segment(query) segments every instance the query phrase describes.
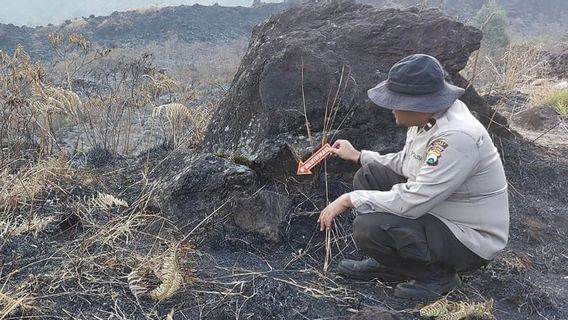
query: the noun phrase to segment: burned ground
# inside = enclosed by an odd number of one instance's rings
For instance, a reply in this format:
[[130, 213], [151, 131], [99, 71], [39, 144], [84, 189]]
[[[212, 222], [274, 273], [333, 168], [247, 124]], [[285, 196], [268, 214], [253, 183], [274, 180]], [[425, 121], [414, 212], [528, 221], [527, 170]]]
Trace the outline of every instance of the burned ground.
[[[276, 17], [257, 29], [245, 61], [212, 123], [205, 145], [171, 144], [171, 136], [134, 155], [104, 149], [76, 150], [71, 157], [57, 151], [48, 157], [40, 146], [21, 147], [10, 160], [4, 152], [1, 174], [2, 218], [0, 222], [0, 318], [13, 319], [169, 319], [268, 319], [419, 319], [420, 304], [393, 297], [393, 283], [350, 281], [335, 274], [332, 269], [341, 258], [362, 258], [350, 237], [353, 213], [339, 219], [328, 243], [315, 222], [326, 202], [351, 189], [350, 181], [357, 168], [331, 158], [309, 178], [299, 178], [287, 169], [296, 164], [293, 152], [301, 147], [311, 151], [303, 125], [295, 118], [276, 127], [268, 124], [260, 136], [244, 131], [250, 120], [241, 108], [271, 109], [274, 93], [258, 90], [260, 80], [250, 76], [249, 67], [268, 75], [279, 69], [289, 70], [284, 53], [274, 69], [253, 62], [260, 45], [269, 57], [259, 56], [269, 62], [274, 53], [270, 48], [290, 49], [280, 35], [314, 40], [309, 32], [297, 30], [307, 18], [324, 35], [338, 26], [349, 27], [351, 15], [374, 21], [401, 21], [409, 17], [416, 23], [429, 24], [432, 16], [438, 25], [451, 25], [468, 35], [468, 39], [445, 39], [451, 43], [464, 40], [468, 51], [456, 58], [441, 45], [433, 49], [452, 70], [451, 77], [455, 82], [466, 81], [458, 74], [479, 40], [479, 34], [431, 11], [384, 11], [354, 4], [337, 9], [332, 4], [326, 9], [336, 25], [321, 23], [311, 15], [303, 16], [300, 10]], [[561, 144], [545, 144], [542, 137], [523, 138], [528, 132], [512, 130], [503, 119], [515, 120], [518, 105], [531, 104], [527, 98], [500, 91], [482, 99], [470, 88], [467, 101], [489, 128], [502, 157], [510, 187], [511, 229], [509, 246], [485, 268], [461, 275], [465, 285], [448, 295], [448, 301], [474, 303], [493, 299], [495, 319], [567, 319], [566, 291], [568, 180], [568, 148]], [[362, 104], [366, 120], [379, 126], [362, 126], [362, 119], [342, 122], [345, 126], [328, 132], [330, 138], [347, 137], [359, 145], [383, 152], [397, 151], [404, 138], [404, 129], [397, 128], [385, 112], [375, 120], [360, 94], [342, 97], [346, 102]], [[359, 60], [348, 36], [334, 45], [341, 49], [330, 54], [317, 46], [302, 48], [311, 58], [305, 60], [308, 70], [327, 70], [325, 77], [310, 76], [303, 79], [314, 88], [322, 84], [340, 89], [342, 60], [354, 64]], [[234, 138], [224, 132], [236, 133], [254, 140], [254, 149], [248, 154], [234, 147]], [[314, 109], [314, 141], [320, 141], [325, 123], [321, 110]], [[363, 72], [350, 74], [361, 89], [385, 74], [366, 79]], [[372, 55], [388, 55], [380, 69], [386, 69], [397, 57], [380, 49]], [[132, 86], [128, 88], [140, 94], [155, 93], [156, 87]], [[188, 97], [167, 91], [152, 104], [170, 103], [167, 96]], [[320, 54], [338, 60], [326, 60], [333, 67], [317, 68]], [[140, 114], [138, 122], [147, 123], [152, 119], [152, 109]], [[332, 252], [331, 270], [323, 271], [326, 251]], [[300, 101], [301, 92], [293, 83], [287, 89]], [[117, 107], [129, 107], [121, 100], [103, 100]], [[284, 26], [294, 32], [263, 33]], [[124, 77], [126, 83], [146, 83], [139, 78]], [[2, 96], [3, 106], [8, 107], [15, 101]], [[246, 105], [249, 96], [264, 105]], [[161, 125], [170, 126], [173, 112]], [[561, 141], [565, 131], [552, 133]], [[194, 130], [196, 123], [188, 120], [188, 127]], [[278, 204], [263, 210], [263, 204]], [[347, 56], [334, 56], [340, 52], [348, 52]], [[213, 82], [207, 90], [221, 85]], [[12, 144], [2, 150], [14, 151]], [[349, 116], [349, 112], [340, 111], [340, 116]], [[275, 80], [267, 75], [262, 81]], [[27, 79], [29, 69], [20, 78]]]
[[[158, 168], [163, 158], [156, 157], [150, 161], [116, 161], [102, 168], [72, 168], [73, 178], [42, 194], [35, 206], [39, 215], [56, 217], [57, 221], [35, 237], [33, 233], [6, 238], [1, 245], [3, 293], [31, 292], [34, 303], [28, 308], [11, 315], [14, 319], [23, 314], [35, 314], [45, 318], [93, 318], [97, 317], [134, 318], [161, 318], [174, 309], [175, 319], [229, 319], [242, 317], [260, 319], [311, 319], [322, 318], [349, 319], [356, 310], [374, 307], [397, 311], [397, 316], [407, 319], [417, 319], [416, 303], [392, 297], [392, 283], [363, 283], [344, 279], [331, 272], [322, 272], [325, 250], [325, 237], [316, 227], [317, 212], [292, 215], [287, 223], [282, 244], [276, 245], [261, 236], [245, 232], [229, 223], [229, 217], [212, 215], [203, 223], [204, 216], [195, 216], [189, 226], [175, 226], [162, 217], [150, 202], [142, 216], [130, 210], [94, 210], [89, 217], [77, 215], [78, 199], [101, 192], [119, 195], [134, 206], [148, 195], [142, 188], [144, 166]], [[501, 146], [510, 186], [511, 214], [511, 238], [507, 249], [484, 269], [462, 275], [464, 286], [449, 295], [449, 300], [473, 302], [495, 299], [495, 319], [563, 319], [568, 316], [566, 302], [566, 210], [567, 164], [521, 140], [496, 138], [496, 144]], [[169, 242], [182, 240], [193, 229], [192, 235], [184, 241], [183, 269], [190, 279], [171, 299], [157, 305], [148, 298], [142, 296], [138, 301], [131, 292], [126, 276], [151, 253], [163, 254]], [[334, 263], [343, 257], [361, 257], [349, 236], [352, 214], [340, 219], [332, 247]], [[309, 200], [323, 205], [325, 196], [322, 191], [322, 198]], [[367, 319], [386, 319], [374, 312]]]

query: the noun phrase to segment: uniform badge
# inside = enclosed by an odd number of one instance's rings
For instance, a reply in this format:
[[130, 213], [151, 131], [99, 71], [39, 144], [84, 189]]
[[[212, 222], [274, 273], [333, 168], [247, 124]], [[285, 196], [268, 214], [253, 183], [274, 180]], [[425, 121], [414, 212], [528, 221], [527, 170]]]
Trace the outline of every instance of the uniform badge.
[[430, 143], [430, 144], [427, 150], [426, 163], [427, 165], [431, 166], [435, 166], [438, 164], [443, 152], [448, 146], [447, 142], [443, 139], [437, 139]]

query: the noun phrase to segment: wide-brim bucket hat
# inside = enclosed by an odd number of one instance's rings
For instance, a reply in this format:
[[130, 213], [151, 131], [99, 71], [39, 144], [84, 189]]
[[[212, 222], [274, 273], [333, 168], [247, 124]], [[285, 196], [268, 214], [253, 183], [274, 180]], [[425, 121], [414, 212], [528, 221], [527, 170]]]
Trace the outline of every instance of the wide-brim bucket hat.
[[381, 107], [393, 110], [399, 110], [420, 112], [427, 113], [434, 113], [446, 110], [463, 94], [465, 90], [461, 88], [450, 84], [445, 81], [443, 67], [437, 59], [429, 55], [421, 54], [415, 54], [407, 57], [394, 64], [390, 71], [387, 79], [368, 91], [368, 96], [372, 102]]

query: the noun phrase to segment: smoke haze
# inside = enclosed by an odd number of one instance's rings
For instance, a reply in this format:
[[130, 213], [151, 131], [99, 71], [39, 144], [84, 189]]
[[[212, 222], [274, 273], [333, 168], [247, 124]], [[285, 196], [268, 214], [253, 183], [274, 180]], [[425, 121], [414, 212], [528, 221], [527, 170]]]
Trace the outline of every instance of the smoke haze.
[[[215, 3], [224, 6], [251, 6], [254, 0], [203, 0], [199, 1], [179, 0], [122, 0], [118, 1], [106, 0], [48, 0], [0, 0], [0, 23], [9, 24], [34, 26], [50, 24], [58, 24], [63, 22], [67, 19], [71, 19], [83, 16], [96, 15], [107, 15], [115, 11], [121, 11], [152, 6], [159, 6], [192, 5], [196, 3], [204, 5], [211, 5]], [[280, 2], [280, 0], [265, 0], [262, 2]]]

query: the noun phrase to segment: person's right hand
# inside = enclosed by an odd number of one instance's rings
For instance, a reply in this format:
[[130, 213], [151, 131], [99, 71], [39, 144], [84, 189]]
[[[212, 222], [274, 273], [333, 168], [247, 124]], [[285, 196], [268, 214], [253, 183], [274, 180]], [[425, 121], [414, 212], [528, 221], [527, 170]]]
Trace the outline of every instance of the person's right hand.
[[348, 160], [357, 163], [359, 159], [361, 152], [355, 149], [349, 141], [345, 140], [336, 140], [332, 146], [331, 152], [339, 157], [344, 160]]

